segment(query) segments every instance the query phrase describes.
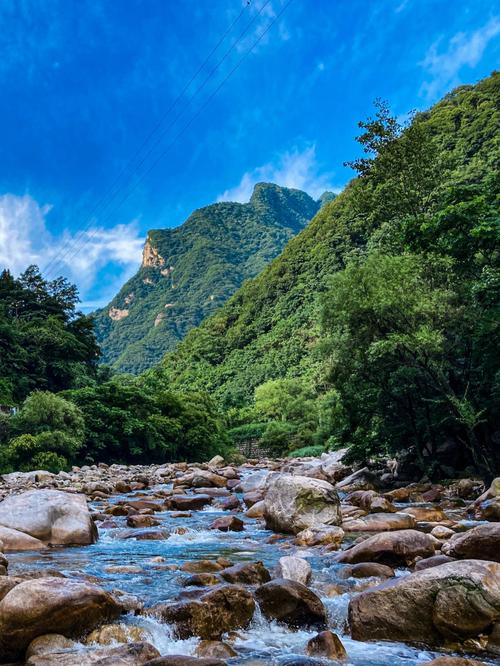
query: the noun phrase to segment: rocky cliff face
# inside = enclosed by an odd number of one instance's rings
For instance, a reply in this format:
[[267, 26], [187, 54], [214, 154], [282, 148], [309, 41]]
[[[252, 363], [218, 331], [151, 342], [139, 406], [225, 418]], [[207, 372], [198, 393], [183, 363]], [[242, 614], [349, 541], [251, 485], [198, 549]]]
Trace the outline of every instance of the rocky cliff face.
[[226, 301], [245, 280], [256, 275], [275, 257], [281, 252], [287, 241], [304, 228], [321, 205], [303, 192], [260, 182], [255, 188], [248, 204], [226, 202], [214, 204], [196, 211], [177, 229], [150, 230], [144, 245], [142, 261], [139, 271], [120, 291], [108, 306], [95, 313], [96, 332], [103, 352], [103, 361], [121, 371], [139, 372], [159, 361], [185, 334]]

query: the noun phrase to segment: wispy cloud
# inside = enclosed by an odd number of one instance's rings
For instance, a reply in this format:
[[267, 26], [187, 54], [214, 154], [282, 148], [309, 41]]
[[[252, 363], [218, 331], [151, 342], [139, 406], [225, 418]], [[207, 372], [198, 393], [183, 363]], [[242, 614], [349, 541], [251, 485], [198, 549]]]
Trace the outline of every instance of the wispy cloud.
[[473, 68], [479, 63], [488, 44], [500, 34], [500, 16], [491, 19], [477, 30], [470, 32], [460, 32], [451, 37], [447, 44], [442, 48], [442, 37], [430, 47], [421, 64], [430, 76], [429, 80], [425, 81], [421, 88], [420, 93], [430, 100], [434, 99], [444, 91], [460, 83], [460, 71], [465, 66]]
[[[60, 273], [78, 285], [85, 307], [102, 305], [131, 274], [139, 264], [143, 240], [139, 234], [137, 221], [133, 221], [128, 224], [120, 224], [105, 229], [95, 225], [79, 235], [66, 231], [57, 237], [51, 234], [46, 223], [46, 218], [52, 207], [48, 205], [41, 205], [29, 195], [19, 196], [8, 193], [0, 196], [0, 267], [7, 267], [15, 274], [21, 273], [29, 264], [37, 264], [42, 268], [50, 265], [49, 278]], [[96, 287], [99, 271], [114, 265], [115, 280], [111, 280], [104, 291], [100, 302], [85, 303], [86, 295]]]
[[332, 174], [327, 172], [323, 172], [317, 160], [315, 145], [311, 144], [301, 150], [296, 147], [279, 155], [276, 159], [243, 174], [239, 184], [232, 188], [225, 191], [218, 197], [216, 201], [228, 201], [247, 202], [250, 198], [255, 184], [262, 181], [273, 182], [282, 186], [304, 190], [314, 197], [318, 197], [326, 190], [340, 191], [338, 187], [334, 187], [331, 182]]

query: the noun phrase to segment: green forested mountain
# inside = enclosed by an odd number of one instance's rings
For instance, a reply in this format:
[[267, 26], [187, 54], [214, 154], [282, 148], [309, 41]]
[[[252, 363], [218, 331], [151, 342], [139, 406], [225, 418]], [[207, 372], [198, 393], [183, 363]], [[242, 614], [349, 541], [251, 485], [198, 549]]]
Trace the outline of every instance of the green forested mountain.
[[[476, 85], [457, 88], [427, 112], [416, 114], [408, 125], [401, 128], [383, 103], [378, 104], [376, 116], [361, 124], [364, 156], [351, 165], [359, 174], [335, 200], [325, 205], [312, 221], [258, 277], [245, 283], [223, 307], [186, 336], [173, 353], [167, 354], [158, 373], [172, 386], [209, 390], [227, 408], [240, 409], [239, 423], [271, 413], [267, 408], [243, 418], [240, 411], [259, 404], [259, 391], [287, 395], [281, 402], [301, 400], [310, 416], [311, 394], [329, 396], [329, 417], [318, 416], [321, 427], [334, 413], [342, 416], [328, 430], [329, 442], [356, 444], [363, 453], [400, 447], [415, 447], [420, 458], [430, 455], [447, 440], [457, 441], [470, 452], [469, 460], [484, 463], [500, 438], [498, 414], [500, 379], [497, 346], [499, 338], [498, 295], [500, 285], [498, 196], [500, 75], [496, 73]], [[300, 378], [305, 394], [295, 384], [273, 385], [267, 380]], [[277, 423], [290, 445], [292, 431]], [[288, 419], [282, 409], [280, 421]]]
[[304, 192], [281, 187], [271, 184], [261, 183], [256, 185], [249, 203], [245, 204], [227, 202], [214, 204], [195, 211], [184, 224], [177, 228], [150, 231], [144, 248], [142, 265], [137, 274], [128, 281], [107, 307], [95, 313], [96, 335], [102, 350], [102, 360], [120, 371], [137, 373], [153, 365], [195, 326], [224, 303], [245, 280], [258, 274], [283, 248], [292, 237], [304, 228], [320, 207], [320, 202], [316, 202]]

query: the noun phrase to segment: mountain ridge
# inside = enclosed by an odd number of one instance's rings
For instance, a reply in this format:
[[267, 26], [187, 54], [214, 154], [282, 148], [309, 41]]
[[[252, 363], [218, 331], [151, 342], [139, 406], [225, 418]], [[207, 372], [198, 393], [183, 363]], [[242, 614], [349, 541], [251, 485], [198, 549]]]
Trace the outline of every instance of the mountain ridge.
[[146, 237], [141, 265], [137, 273], [127, 281], [108, 305], [93, 314], [98, 342], [101, 346], [103, 362], [112, 365], [116, 371], [137, 373], [151, 367], [191, 329], [225, 302], [245, 280], [255, 276], [280, 252], [289, 240], [304, 228], [322, 204], [300, 190], [281, 187], [271, 183], [257, 183], [248, 203], [220, 202], [195, 210], [180, 227], [150, 230]]

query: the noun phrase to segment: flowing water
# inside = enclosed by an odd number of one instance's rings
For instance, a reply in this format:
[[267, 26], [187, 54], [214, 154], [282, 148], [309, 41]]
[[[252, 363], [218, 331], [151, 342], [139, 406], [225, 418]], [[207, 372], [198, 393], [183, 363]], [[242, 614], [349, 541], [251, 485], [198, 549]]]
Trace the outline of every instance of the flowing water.
[[[438, 653], [398, 643], [353, 641], [344, 631], [349, 599], [366, 581], [341, 578], [342, 565], [335, 564], [332, 557], [312, 548], [291, 548], [291, 539], [282, 539], [267, 543], [272, 532], [262, 529], [260, 522], [237, 515], [245, 521], [245, 531], [225, 533], [208, 529], [214, 519], [228, 513], [211, 508], [193, 512], [190, 518], [175, 518], [170, 511], [155, 514], [162, 522], [160, 529], [168, 531], [170, 536], [163, 540], [120, 539], [115, 537], [126, 527], [126, 518], [111, 518], [119, 527], [99, 530], [99, 541], [91, 546], [68, 548], [54, 548], [39, 552], [11, 553], [9, 557], [9, 573], [45, 570], [57, 571], [70, 576], [98, 577], [100, 585], [110, 589], [119, 589], [139, 597], [147, 606], [176, 598], [183, 589], [179, 583], [189, 575], [170, 565], [181, 565], [187, 560], [227, 558], [235, 563], [260, 560], [272, 572], [281, 556], [293, 553], [308, 558], [313, 570], [312, 588], [322, 599], [328, 611], [329, 627], [340, 636], [349, 656], [347, 664], [354, 666], [416, 666], [433, 658]], [[253, 666], [270, 664], [285, 666], [298, 656], [304, 656], [307, 641], [318, 632], [303, 630], [295, 631], [277, 623], [266, 621], [257, 609], [251, 625], [245, 630], [240, 630], [230, 639], [239, 656], [228, 660], [228, 664]], [[172, 627], [148, 617], [134, 616], [125, 616], [124, 622], [143, 627], [149, 635], [147, 639], [164, 655], [175, 654], [194, 655], [199, 639], [177, 640]], [[108, 570], [117, 566], [135, 567], [130, 573]], [[342, 593], [330, 597], [329, 589], [340, 584]], [[111, 502], [117, 502], [131, 496], [113, 496]], [[102, 502], [93, 502], [93, 509], [102, 510]], [[145, 497], [143, 492], [131, 497]], [[166, 489], [168, 485], [153, 490]]]

